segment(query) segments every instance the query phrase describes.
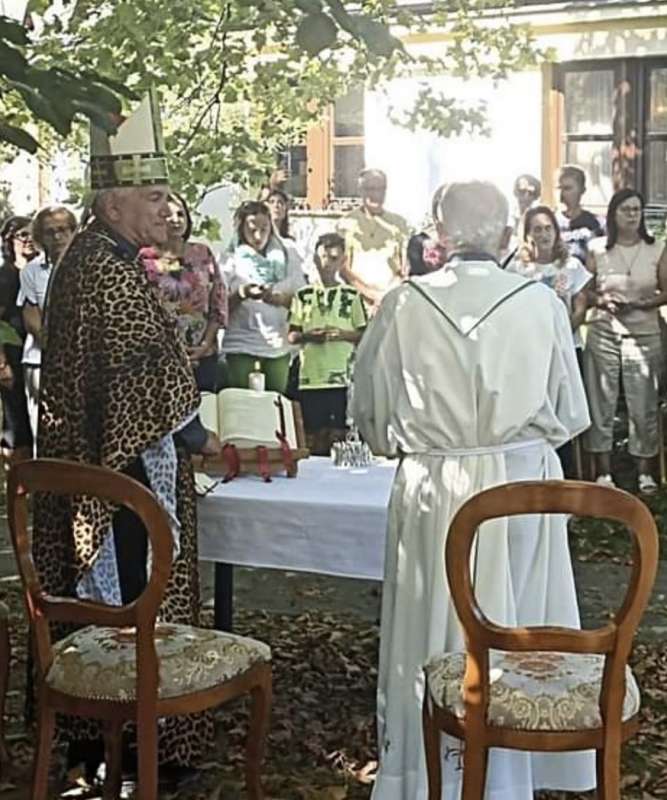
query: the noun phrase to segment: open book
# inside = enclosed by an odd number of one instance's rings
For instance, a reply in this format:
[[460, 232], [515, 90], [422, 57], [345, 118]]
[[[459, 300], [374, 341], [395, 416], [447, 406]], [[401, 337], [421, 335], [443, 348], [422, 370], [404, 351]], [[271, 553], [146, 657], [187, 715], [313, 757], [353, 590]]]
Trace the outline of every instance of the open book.
[[203, 393], [200, 409], [200, 418], [203, 425], [218, 434], [223, 444], [229, 443], [239, 448], [254, 448], [261, 445], [271, 449], [280, 447], [275, 431], [281, 431], [284, 423], [284, 432], [290, 448], [296, 449], [298, 445], [292, 403], [289, 399], [275, 392], [261, 392], [247, 389], [227, 388], [216, 394]]

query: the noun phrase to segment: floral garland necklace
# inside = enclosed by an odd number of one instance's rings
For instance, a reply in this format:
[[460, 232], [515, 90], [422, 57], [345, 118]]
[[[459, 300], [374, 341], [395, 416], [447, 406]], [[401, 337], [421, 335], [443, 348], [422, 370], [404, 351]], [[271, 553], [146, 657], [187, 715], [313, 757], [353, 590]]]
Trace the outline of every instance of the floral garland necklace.
[[188, 273], [185, 269], [185, 265], [182, 257], [161, 255], [153, 248], [147, 247], [140, 250], [140, 258], [143, 264], [148, 279], [150, 283], [157, 286], [168, 295], [175, 298], [179, 298], [188, 295], [192, 288], [192, 281], [188, 279]]

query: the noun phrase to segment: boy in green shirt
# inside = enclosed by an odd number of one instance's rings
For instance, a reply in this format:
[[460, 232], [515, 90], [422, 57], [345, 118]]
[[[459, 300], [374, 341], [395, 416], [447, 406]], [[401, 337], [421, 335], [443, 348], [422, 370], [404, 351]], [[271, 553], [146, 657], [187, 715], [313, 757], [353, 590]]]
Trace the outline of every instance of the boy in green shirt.
[[321, 281], [299, 289], [294, 296], [289, 313], [289, 343], [302, 345], [299, 384], [299, 395], [309, 447], [314, 455], [329, 455], [332, 442], [345, 437], [346, 405], [352, 355], [367, 323], [367, 316], [361, 296], [353, 287], [340, 283], [339, 274], [345, 262], [345, 245], [342, 237], [334, 233], [321, 235], [316, 244], [314, 259]]

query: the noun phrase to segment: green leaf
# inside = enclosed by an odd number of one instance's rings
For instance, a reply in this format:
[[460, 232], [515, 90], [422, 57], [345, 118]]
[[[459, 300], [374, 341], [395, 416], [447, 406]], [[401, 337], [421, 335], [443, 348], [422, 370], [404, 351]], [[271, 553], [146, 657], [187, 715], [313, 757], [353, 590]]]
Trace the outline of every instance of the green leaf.
[[118, 127], [118, 116], [114, 116], [105, 110], [90, 102], [83, 100], [72, 100], [72, 106], [75, 111], [85, 115], [97, 126], [101, 128], [110, 134], [116, 134]]
[[0, 73], [4, 74], [9, 80], [20, 80], [24, 77], [28, 64], [24, 55], [18, 50], [8, 45], [5, 41], [0, 40]]
[[404, 50], [402, 42], [392, 35], [387, 25], [366, 15], [355, 15], [353, 17], [357, 31], [370, 51], [374, 54], [383, 57], [390, 57], [395, 50]]
[[51, 0], [29, 0], [27, 8], [27, 13], [30, 14], [30, 13], [43, 14], [47, 11], [51, 4]]
[[298, 9], [307, 14], [317, 13], [322, 10], [322, 5], [321, 0], [294, 0], [294, 4]]
[[43, 120], [53, 127], [60, 134], [65, 136], [70, 133], [73, 113], [68, 113], [67, 104], [61, 102], [57, 105], [30, 85], [14, 81], [9, 84], [21, 94], [26, 104], [36, 117]]
[[4, 16], [0, 16], [0, 39], [11, 42], [12, 44], [24, 46], [29, 43], [27, 32], [23, 25], [14, 20]]
[[0, 139], [32, 154], [36, 154], [38, 147], [38, 142], [28, 133], [23, 129], [4, 123], [0, 123]]
[[329, 48], [335, 44], [337, 36], [337, 27], [334, 21], [327, 15], [321, 12], [306, 14], [299, 23], [296, 33], [296, 43], [312, 57], [317, 55], [324, 49]]
[[13, 327], [8, 323], [4, 321], [0, 321], [0, 345], [13, 345], [20, 346], [24, 343]]
[[136, 101], [141, 99], [140, 95], [121, 82], [111, 79], [104, 75], [99, 74], [98, 72], [86, 70], [81, 72], [80, 79], [90, 81], [96, 84], [100, 84], [110, 89], [114, 92], [131, 100]]

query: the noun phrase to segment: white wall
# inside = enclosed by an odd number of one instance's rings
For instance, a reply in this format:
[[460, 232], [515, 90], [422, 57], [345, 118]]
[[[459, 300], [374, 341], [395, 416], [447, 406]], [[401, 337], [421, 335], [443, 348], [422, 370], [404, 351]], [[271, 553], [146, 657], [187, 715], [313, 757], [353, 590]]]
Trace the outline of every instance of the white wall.
[[200, 214], [212, 217], [218, 220], [220, 224], [220, 239], [209, 243], [217, 257], [222, 260], [231, 239], [233, 231], [233, 217], [234, 211], [241, 201], [242, 197], [242, 188], [232, 184], [224, 184], [216, 187], [206, 194], [202, 202], [196, 210]]
[[366, 165], [386, 170], [388, 178], [387, 208], [404, 215], [413, 226], [420, 226], [430, 210], [431, 196], [440, 183], [457, 180], [480, 179], [493, 181], [511, 197], [512, 184], [517, 175], [526, 172], [539, 176], [541, 168], [541, 74], [538, 70], [518, 74], [496, 85], [491, 81], [478, 79], [467, 81], [445, 78], [429, 79], [435, 88], [466, 103], [476, 104], [481, 100], [486, 102], [488, 123], [491, 131], [490, 137], [465, 135], [457, 138], [444, 139], [422, 132], [414, 133], [392, 124], [388, 118], [389, 107], [401, 108], [409, 106], [419, 88], [420, 80], [401, 80], [392, 82], [386, 94], [374, 93], [368, 95], [365, 114], [366, 134]]

